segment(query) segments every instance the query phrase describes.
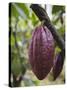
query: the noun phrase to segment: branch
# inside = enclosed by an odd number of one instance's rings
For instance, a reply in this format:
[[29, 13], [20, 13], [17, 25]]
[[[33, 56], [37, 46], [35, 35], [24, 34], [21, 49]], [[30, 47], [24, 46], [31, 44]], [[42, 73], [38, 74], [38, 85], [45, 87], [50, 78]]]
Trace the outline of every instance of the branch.
[[51, 32], [53, 36], [59, 47], [63, 50], [65, 49], [65, 45], [64, 41], [57, 31], [56, 29], [50, 20], [50, 19], [45, 10], [37, 4], [32, 4], [30, 7], [38, 17], [40, 20], [40, 21], [44, 21], [44, 25], [47, 26], [47, 27]]

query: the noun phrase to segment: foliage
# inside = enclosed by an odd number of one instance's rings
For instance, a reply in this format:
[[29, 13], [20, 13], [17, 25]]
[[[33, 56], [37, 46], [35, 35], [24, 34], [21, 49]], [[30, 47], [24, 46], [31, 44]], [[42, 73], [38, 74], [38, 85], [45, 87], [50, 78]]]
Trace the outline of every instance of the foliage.
[[[52, 75], [51, 71], [49, 76], [48, 74], [48, 76], [45, 80], [41, 81], [38, 80], [34, 75], [31, 70], [31, 69], [28, 59], [28, 50], [29, 44], [32, 34], [33, 31], [35, 27], [41, 23], [37, 17], [34, 13], [30, 8], [30, 4], [16, 3], [11, 3], [11, 12], [10, 12], [11, 14], [9, 18], [9, 19], [11, 23], [9, 23], [9, 26], [12, 28], [8, 30], [10, 31], [11, 29], [11, 39], [10, 37], [11, 41], [10, 39], [11, 43], [10, 41], [11, 49], [11, 75], [15, 75], [17, 79], [21, 74], [22, 78], [21, 86], [25, 86], [40, 85], [51, 84], [49, 83], [53, 84], [57, 84], [58, 82], [58, 81], [53, 82], [52, 80], [51, 82]], [[65, 7], [63, 6], [58, 6], [53, 5], [52, 8], [52, 21], [53, 23], [56, 27], [58, 31], [58, 34], [59, 32], [64, 39], [65, 26], [65, 23], [63, 15], [64, 13]], [[56, 54], [59, 50], [59, 48], [56, 44]], [[59, 83], [63, 83], [63, 82], [62, 78], [59, 78], [59, 82]], [[62, 75], [64, 80], [64, 69], [63, 72], [60, 76], [61, 77]], [[62, 21], [63, 19], [63, 23]], [[11, 78], [13, 78], [12, 76]]]

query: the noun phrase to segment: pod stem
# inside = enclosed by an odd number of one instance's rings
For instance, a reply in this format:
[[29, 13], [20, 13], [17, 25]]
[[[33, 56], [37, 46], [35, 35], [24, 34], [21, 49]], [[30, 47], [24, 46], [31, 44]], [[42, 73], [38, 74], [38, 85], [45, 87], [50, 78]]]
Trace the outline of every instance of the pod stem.
[[65, 43], [63, 39], [57, 31], [57, 30], [50, 20], [50, 19], [46, 11], [44, 10], [46, 9], [44, 9], [40, 6], [37, 4], [31, 4], [30, 8], [32, 9], [39, 19], [40, 21], [44, 21], [44, 25], [47, 26], [47, 27], [51, 32], [54, 38], [58, 45], [61, 50], [65, 50]]

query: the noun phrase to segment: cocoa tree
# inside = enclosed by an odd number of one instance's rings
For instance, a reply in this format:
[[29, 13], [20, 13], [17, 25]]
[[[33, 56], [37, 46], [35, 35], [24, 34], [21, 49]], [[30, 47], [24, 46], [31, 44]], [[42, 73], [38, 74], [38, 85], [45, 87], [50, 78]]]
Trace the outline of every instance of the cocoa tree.
[[[27, 4], [21, 3], [10, 3], [9, 16], [9, 47], [10, 51], [9, 52], [10, 54], [9, 67], [10, 65], [9, 74], [10, 72], [9, 77], [9, 82], [10, 86], [14, 87], [21, 86], [21, 81], [23, 84], [22, 86], [28, 86], [35, 85], [39, 85], [40, 81], [39, 82], [37, 78], [35, 79], [37, 80], [35, 80], [29, 76], [29, 78], [26, 78], [25, 75], [27, 75], [27, 70], [29, 70], [29, 73], [32, 69], [29, 63], [29, 61], [27, 56], [28, 54], [27, 50], [29, 49], [29, 44], [31, 37], [31, 35], [33, 31], [36, 32], [36, 31], [32, 29], [38, 25], [36, 24], [42, 23], [43, 29], [45, 29], [44, 27], [48, 28], [48, 29], [50, 33], [50, 36], [52, 36], [54, 40], [55, 45], [56, 45], [57, 47], [58, 45], [61, 50], [61, 52], [59, 53], [58, 53], [59, 55], [62, 52], [63, 52], [62, 55], [63, 59], [65, 56], [65, 44], [64, 39], [65, 41], [65, 35], [63, 35], [63, 38], [60, 36], [55, 27], [50, 20], [47, 14], [45, 9], [44, 9], [40, 6], [36, 4], [32, 4], [32, 6], [30, 3], [29, 8]], [[33, 36], [35, 38], [36, 37], [36, 40], [33, 41], [37, 41], [36, 44], [39, 43], [39, 46], [37, 45], [38, 46], [37, 49], [40, 45], [44, 47], [45, 47], [43, 43], [40, 43], [38, 40], [41, 38], [42, 40], [42, 37], [37, 37], [38, 36], [42, 36], [40, 32], [41, 30], [37, 33], [37, 34]], [[53, 19], [53, 23], [57, 22], [56, 20], [61, 19], [60, 20], [60, 21], [62, 25], [62, 27], [64, 23], [62, 15], [65, 12], [61, 10], [63, 9], [59, 9], [63, 12], [62, 13], [60, 12], [57, 18], [55, 21]], [[63, 65], [64, 59], [60, 60], [63, 62], [60, 62], [61, 61], [57, 59], [57, 61], [60, 61], [55, 63], [57, 63], [61, 65], [61, 63], [63, 67]], [[60, 66], [59, 72], [56, 76], [57, 79], [58, 76], [57, 75], [59, 75], [62, 69], [62, 67]], [[49, 73], [49, 71], [51, 70], [43, 65], [42, 69], [48, 69], [50, 70], [46, 72]], [[48, 38], [46, 34], [48, 31], [46, 30], [43, 31], [43, 32], [46, 36], [48, 40]], [[51, 62], [52, 67], [51, 65], [50, 68], [54, 67], [55, 70], [57, 66], [57, 64], [53, 66]], [[43, 75], [43, 77], [45, 73], [40, 73], [41, 75], [39, 77]], [[42, 78], [40, 79], [42, 79], [46, 78], [44, 77]], [[54, 8], [53, 13], [54, 11], [54, 10], [57, 11]], [[38, 69], [36, 70], [39, 70], [39, 68], [37, 67]], [[63, 8], [63, 6], [60, 7]], [[62, 34], [64, 34], [63, 31]], [[35, 50], [36, 52], [38, 51], [36, 50]], [[44, 50], [43, 50], [44, 52], [46, 51]], [[51, 59], [52, 61], [54, 60], [52, 59]], [[44, 72], [44, 70], [41, 71]], [[36, 74], [37, 76], [39, 75], [37, 74]], [[48, 51], [48, 53], [47, 56], [49, 53]], [[46, 57], [41, 57], [44, 58]], [[33, 65], [35, 66], [34, 63]], [[29, 24], [30, 22], [30, 26]], [[55, 49], [54, 47], [53, 49]], [[13, 78], [13, 82], [12, 80]], [[47, 32], [44, 32], [45, 31]], [[47, 74], [46, 75], [47, 77]]]

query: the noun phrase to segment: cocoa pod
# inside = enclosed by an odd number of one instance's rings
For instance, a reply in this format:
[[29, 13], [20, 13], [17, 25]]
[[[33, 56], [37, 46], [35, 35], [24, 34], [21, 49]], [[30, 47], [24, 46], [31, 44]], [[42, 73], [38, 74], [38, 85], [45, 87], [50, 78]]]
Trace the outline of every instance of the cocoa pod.
[[65, 51], [62, 50], [60, 53], [56, 54], [54, 61], [53, 70], [53, 75], [55, 81], [56, 79], [60, 74], [63, 68], [64, 60], [65, 55]]
[[45, 78], [48, 74], [50, 71], [52, 66], [53, 66], [54, 52], [55, 49], [54, 45], [54, 41], [53, 37], [51, 33], [45, 25], [45, 27], [41, 26], [40, 26], [36, 28], [33, 33], [32, 36], [31, 42], [29, 48], [29, 59], [32, 69], [32, 70], [39, 80], [41, 80]]

